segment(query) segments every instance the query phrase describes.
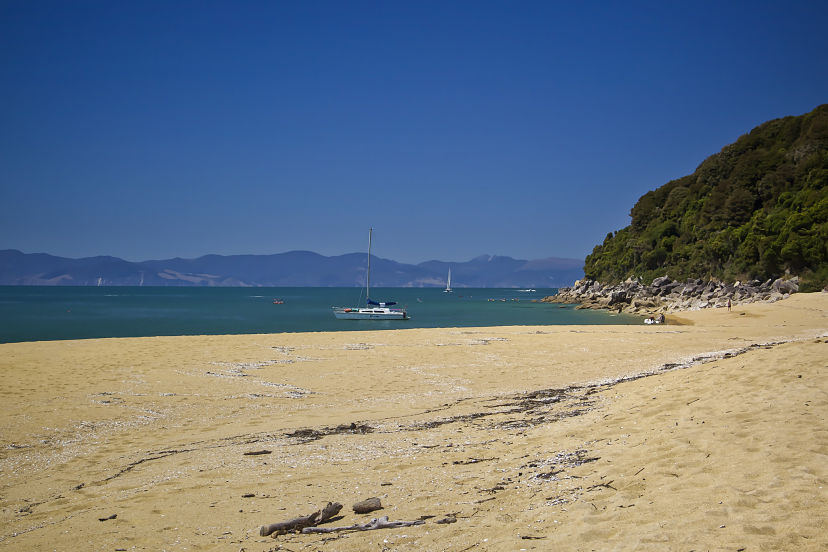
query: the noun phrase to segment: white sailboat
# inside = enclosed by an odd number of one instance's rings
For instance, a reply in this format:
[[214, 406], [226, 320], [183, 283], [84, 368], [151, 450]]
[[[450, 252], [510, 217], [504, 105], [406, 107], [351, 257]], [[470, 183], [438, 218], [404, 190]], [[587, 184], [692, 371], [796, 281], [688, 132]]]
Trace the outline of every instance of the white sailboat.
[[338, 319], [359, 320], [408, 320], [409, 318], [405, 309], [391, 308], [396, 302], [379, 302], [375, 301], [370, 298], [370, 266], [371, 254], [372, 228], [369, 228], [368, 263], [366, 277], [366, 307], [333, 307], [334, 316]]
[[444, 293], [449, 293], [453, 292], [452, 288], [451, 287], [451, 270], [449, 267], [448, 272], [446, 289], [444, 291]]

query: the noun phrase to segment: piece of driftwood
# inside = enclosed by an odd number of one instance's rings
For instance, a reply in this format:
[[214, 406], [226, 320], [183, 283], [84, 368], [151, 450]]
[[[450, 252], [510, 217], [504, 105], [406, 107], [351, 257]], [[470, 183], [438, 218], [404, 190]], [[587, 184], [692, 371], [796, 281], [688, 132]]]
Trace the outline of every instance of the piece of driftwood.
[[358, 514], [364, 514], [372, 512], [383, 508], [380, 499], [376, 497], [372, 497], [356, 503], [352, 507], [353, 511]]
[[382, 517], [373, 519], [369, 522], [364, 524], [356, 524], [349, 526], [329, 528], [315, 527], [307, 527], [301, 530], [303, 534], [328, 533], [347, 531], [364, 531], [381, 529], [407, 527], [410, 526], [421, 525], [425, 523], [423, 520], [407, 521], [390, 521], [386, 515]]
[[329, 502], [324, 508], [309, 515], [260, 527], [260, 536], [267, 536], [272, 534], [276, 536], [296, 531], [301, 531], [306, 528], [312, 527], [329, 520], [338, 514], [343, 506], [339, 503], [333, 503]]
[[272, 453], [272, 451], [270, 450], [263, 449], [263, 450], [244, 452], [243, 455], [251, 456], [264, 455], [268, 455]]
[[[611, 485], [614, 481], [615, 480], [610, 480], [609, 482], [597, 484], [586, 488], [587, 492], [588, 491], [602, 487], [611, 489], [617, 491], [617, 489]], [[676, 477], [678, 477], [677, 474]]]

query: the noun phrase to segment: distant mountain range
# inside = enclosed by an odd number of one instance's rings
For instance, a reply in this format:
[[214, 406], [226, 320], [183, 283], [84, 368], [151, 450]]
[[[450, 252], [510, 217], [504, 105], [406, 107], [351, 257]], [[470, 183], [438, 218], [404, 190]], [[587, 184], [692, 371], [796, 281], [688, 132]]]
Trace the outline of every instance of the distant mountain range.
[[[73, 259], [43, 254], [27, 254], [17, 250], [0, 250], [0, 285], [139, 286], [314, 287], [344, 287], [361, 286], [365, 284], [366, 254], [355, 253], [329, 257], [307, 251], [294, 251], [270, 255], [208, 255], [193, 259], [180, 258], [134, 262], [108, 256]], [[583, 259], [551, 258], [526, 261], [504, 256], [484, 255], [465, 262], [428, 261], [414, 265], [371, 256], [371, 285], [378, 287], [445, 287], [448, 268], [452, 270], [452, 287], [497, 287], [542, 288], [567, 286], [583, 276]]]

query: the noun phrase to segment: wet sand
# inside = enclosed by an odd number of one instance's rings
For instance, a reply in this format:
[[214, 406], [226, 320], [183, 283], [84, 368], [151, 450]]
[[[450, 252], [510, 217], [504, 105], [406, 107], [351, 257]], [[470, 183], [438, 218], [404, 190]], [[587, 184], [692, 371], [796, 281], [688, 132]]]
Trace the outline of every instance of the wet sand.
[[[506, 327], [232, 336], [168, 337], [0, 344], [1, 395], [0, 424], [0, 550], [477, 550], [823, 550], [828, 548], [828, 419], [828, 294], [798, 294], [778, 303], [682, 313], [667, 318], [682, 325]], [[258, 527], [313, 513], [330, 501], [343, 503], [342, 518], [323, 527], [347, 526], [384, 515], [393, 521], [426, 520], [422, 525], [361, 532], [260, 537]], [[378, 496], [385, 508], [372, 514], [355, 515], [352, 503]]]

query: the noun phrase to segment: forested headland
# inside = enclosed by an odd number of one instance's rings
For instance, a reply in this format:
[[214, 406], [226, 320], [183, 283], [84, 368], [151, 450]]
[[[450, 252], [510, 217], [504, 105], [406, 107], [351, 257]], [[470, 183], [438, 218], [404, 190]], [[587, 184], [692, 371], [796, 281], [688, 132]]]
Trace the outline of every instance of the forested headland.
[[607, 283], [616, 283], [632, 277], [648, 282], [665, 274], [674, 279], [766, 280], [787, 274], [800, 276], [800, 291], [816, 291], [828, 283], [828, 103], [804, 115], [786, 117], [766, 122], [703, 161], [694, 173], [672, 181], [643, 195], [631, 210], [631, 225], [616, 232], [610, 232], [585, 260], [585, 278]]

